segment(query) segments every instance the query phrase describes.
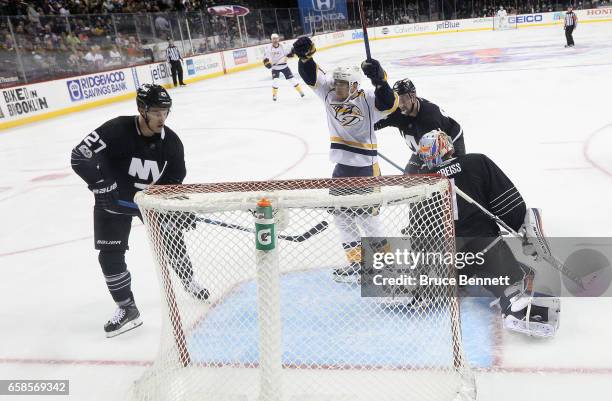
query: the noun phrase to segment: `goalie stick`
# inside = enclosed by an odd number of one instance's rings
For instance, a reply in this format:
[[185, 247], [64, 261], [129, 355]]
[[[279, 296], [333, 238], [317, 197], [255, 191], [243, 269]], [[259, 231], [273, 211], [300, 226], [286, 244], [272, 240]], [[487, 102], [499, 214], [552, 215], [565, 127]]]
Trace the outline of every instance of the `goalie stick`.
[[[318, 234], [324, 231], [328, 228], [329, 224], [327, 221], [323, 220], [302, 234], [296, 235], [289, 235], [279, 234], [276, 236], [280, 239], [292, 242], [302, 242], [307, 240], [313, 236]], [[244, 232], [255, 233], [255, 229], [250, 228], [235, 224], [207, 218], [197, 217], [196, 221], [231, 229], [235, 229]], [[138, 209], [138, 206], [133, 202], [122, 200], [118, 200], [118, 204], [122, 206], [134, 209]]]
[[[457, 195], [458, 195], [467, 202], [475, 206], [486, 215], [504, 228], [512, 235], [520, 239], [524, 239], [521, 235], [506, 224], [502, 219], [490, 212], [455, 185], [453, 185], [453, 189]], [[547, 255], [543, 255], [542, 258], [549, 264], [558, 271], [563, 274], [582, 290], [585, 289], [582, 279], [573, 274], [568, 268], [551, 254]], [[398, 165], [380, 153], [379, 151], [377, 155], [399, 170], [403, 172], [403, 169]]]
[[[511, 234], [520, 239], [524, 239], [521, 235], [510, 227], [500, 218], [489, 211], [456, 186], [454, 186], [454, 189], [457, 194], [467, 202], [475, 206], [490, 218], [507, 230]], [[582, 280], [575, 275], [562, 263], [551, 254], [546, 254], [541, 257], [554, 268], [563, 274], [567, 277], [582, 290], [585, 290]]]

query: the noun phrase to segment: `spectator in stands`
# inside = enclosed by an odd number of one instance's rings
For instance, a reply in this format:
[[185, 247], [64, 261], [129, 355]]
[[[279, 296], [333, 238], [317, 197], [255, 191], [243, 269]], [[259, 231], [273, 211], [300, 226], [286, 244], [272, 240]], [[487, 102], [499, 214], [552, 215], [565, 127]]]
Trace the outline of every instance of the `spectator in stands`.
[[142, 59], [142, 51], [139, 47], [134, 37], [129, 37], [129, 43], [126, 49], [128, 63], [131, 65], [139, 63]]
[[84, 60], [86, 61], [88, 65], [90, 70], [101, 69], [104, 65], [104, 58], [100, 51], [100, 47], [96, 45], [91, 47], [91, 50], [84, 56]]
[[110, 50], [109, 52], [109, 56], [110, 64], [113, 65], [121, 65], [122, 63], [122, 57], [120, 52], [117, 46], [113, 45]]
[[115, 6], [113, 2], [114, 1], [109, 0], [104, 0], [103, 4], [102, 2], [102, 7], [105, 13], [111, 13], [115, 10]]
[[80, 70], [80, 62], [83, 58], [83, 56], [81, 52], [77, 50], [73, 50], [68, 58], [67, 64], [70, 69], [75, 72]]
[[124, 38], [120, 32], [118, 32], [115, 38], [115, 44], [120, 48], [127, 47], [129, 43], [127, 39]]
[[66, 36], [65, 40], [66, 44], [69, 48], [77, 48], [81, 43], [80, 39], [76, 37], [76, 35], [72, 31]]
[[32, 25], [33, 24], [36, 28], [41, 27], [40, 20], [40, 16], [42, 12], [41, 8], [36, 9], [34, 4], [29, 4], [27, 8], [27, 11], [28, 19]]
[[157, 35], [158, 38], [167, 38], [171, 36], [171, 29], [169, 21], [162, 15], [160, 13], [155, 19], [155, 23], [154, 21], [155, 28]]
[[197, 51], [198, 54], [202, 54], [207, 52], [207, 47], [206, 40], [208, 39], [204, 38], [200, 43], [198, 48]]

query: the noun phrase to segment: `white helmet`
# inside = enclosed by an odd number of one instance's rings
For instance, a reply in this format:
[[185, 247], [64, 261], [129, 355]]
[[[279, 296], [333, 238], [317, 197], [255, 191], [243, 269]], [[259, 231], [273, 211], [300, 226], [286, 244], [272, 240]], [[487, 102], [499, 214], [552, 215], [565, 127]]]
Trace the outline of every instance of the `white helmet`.
[[333, 70], [332, 75], [334, 81], [344, 81], [349, 83], [349, 96], [347, 99], [353, 96], [358, 89], [358, 88], [354, 91], [352, 91], [353, 84], [355, 83], [359, 84], [361, 79], [361, 71], [358, 66], [352, 65], [354, 66], [342, 66], [338, 67]]
[[279, 39], [279, 35], [275, 33], [272, 33], [271, 38], [270, 36], [271, 40], [278, 39]]
[[337, 67], [333, 70], [332, 74], [334, 81], [338, 80], [347, 82], [351, 85], [354, 83], [359, 83], [361, 79], [361, 71], [358, 66], [352, 65], [354, 66], [341, 66]]

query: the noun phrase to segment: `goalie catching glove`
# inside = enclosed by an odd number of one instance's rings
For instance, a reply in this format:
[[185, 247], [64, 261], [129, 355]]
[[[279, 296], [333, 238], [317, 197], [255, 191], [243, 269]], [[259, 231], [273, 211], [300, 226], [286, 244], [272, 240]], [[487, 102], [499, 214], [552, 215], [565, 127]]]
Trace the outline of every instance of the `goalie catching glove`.
[[294, 42], [291, 53], [295, 54], [300, 60], [304, 61], [310, 59], [316, 51], [316, 48], [312, 40], [308, 37], [300, 37]]

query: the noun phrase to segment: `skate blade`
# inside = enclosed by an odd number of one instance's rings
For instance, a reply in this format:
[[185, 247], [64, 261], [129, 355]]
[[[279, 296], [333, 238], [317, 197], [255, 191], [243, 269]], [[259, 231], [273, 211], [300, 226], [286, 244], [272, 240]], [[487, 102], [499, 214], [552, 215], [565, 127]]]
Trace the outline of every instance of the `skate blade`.
[[531, 322], [527, 323], [526, 321], [515, 319], [509, 319], [505, 318], [504, 321], [504, 327], [509, 330], [514, 331], [531, 336], [535, 337], [546, 338], [550, 338], [555, 336], [556, 330], [554, 326], [548, 323], [536, 322]]
[[106, 338], [111, 338], [119, 335], [136, 328], [142, 325], [143, 324], [142, 319], [138, 318], [136, 319], [131, 321], [125, 324], [124, 326], [119, 329], [112, 332], [110, 332], [106, 333]]

